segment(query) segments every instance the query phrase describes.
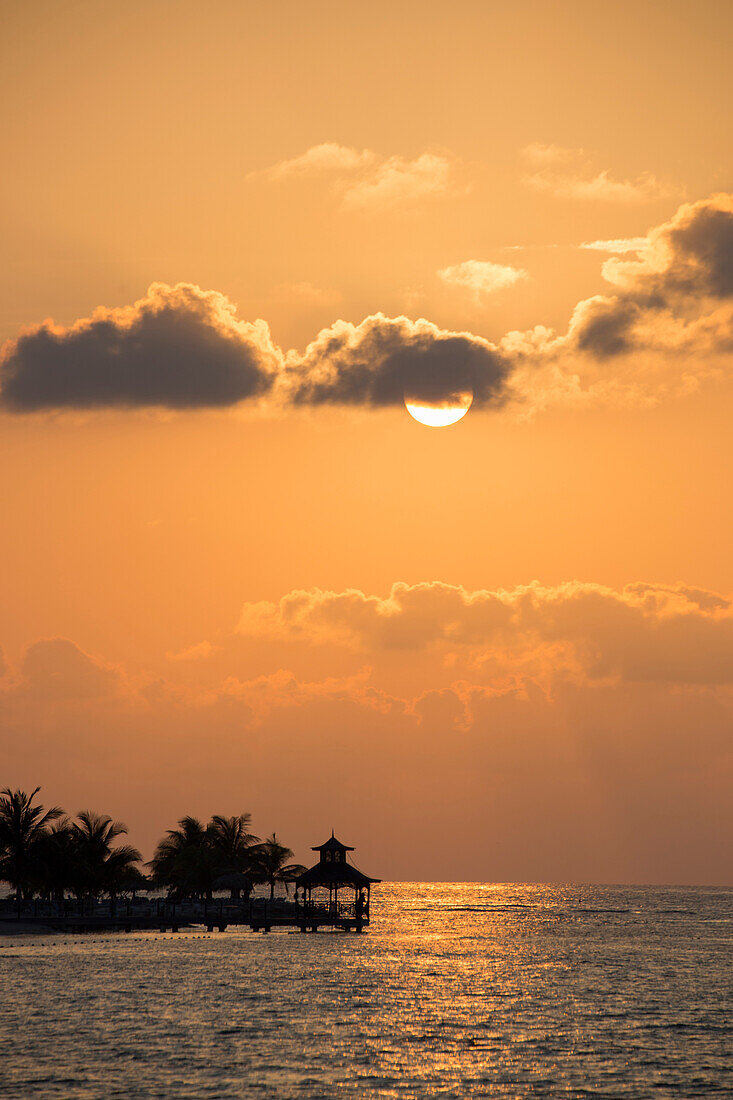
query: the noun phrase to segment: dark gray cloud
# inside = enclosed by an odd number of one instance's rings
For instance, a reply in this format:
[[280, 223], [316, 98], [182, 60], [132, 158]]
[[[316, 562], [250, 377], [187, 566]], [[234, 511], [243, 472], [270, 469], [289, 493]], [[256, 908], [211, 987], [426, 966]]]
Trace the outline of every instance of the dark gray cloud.
[[25, 332], [9, 346], [3, 358], [1, 404], [14, 412], [29, 412], [43, 409], [160, 406], [176, 409], [225, 406], [265, 393], [271, 386], [279, 361], [265, 325], [237, 322], [232, 305], [224, 296], [185, 283], [174, 287], [154, 283], [147, 296], [128, 308], [100, 311], [68, 328], [59, 328], [47, 323]]
[[476, 405], [497, 405], [505, 399], [505, 384], [511, 369], [511, 362], [486, 341], [472, 334], [447, 332], [426, 321], [413, 322], [404, 317], [392, 319], [377, 313], [356, 326], [342, 321], [321, 332], [302, 357], [288, 366], [288, 398], [296, 405], [340, 404], [379, 407], [402, 404], [406, 398], [432, 405], [453, 405], [459, 403], [461, 394], [472, 391]]
[[729, 196], [720, 195], [710, 200], [683, 207], [681, 213], [671, 223], [666, 235], [672, 250], [672, 262], [662, 277], [663, 288], [680, 293], [694, 293], [723, 299], [733, 296], [733, 207]]
[[[603, 265], [604, 276], [620, 289], [616, 296], [590, 298], [576, 307], [569, 334], [576, 348], [601, 359], [648, 347], [655, 342], [649, 332], [649, 322], [654, 322], [660, 342], [684, 346], [685, 336], [706, 337], [710, 350], [728, 350], [730, 343], [730, 316], [726, 312], [707, 325], [690, 325], [691, 321], [733, 296], [733, 196], [722, 194], [695, 203], [682, 205], [672, 219], [649, 233], [646, 246], [639, 259], [612, 258]], [[669, 316], [667, 324], [660, 325], [657, 319], [665, 311]]]
[[4, 353], [1, 403], [8, 411], [29, 412], [46, 409], [160, 406], [176, 409], [231, 406], [245, 399], [265, 396], [278, 382], [278, 399], [286, 405], [402, 405], [405, 396], [431, 404], [455, 404], [459, 395], [471, 390], [478, 405], [501, 403], [511, 363], [486, 341], [472, 334], [447, 332], [428, 322], [373, 315], [357, 325], [341, 321], [322, 331], [301, 356], [293, 351], [287, 357], [273, 344], [265, 322], [246, 323], [236, 320], [235, 307], [223, 295], [183, 283], [172, 287], [154, 283], [145, 298], [124, 309], [102, 310], [66, 329], [46, 323], [22, 334]]
[[575, 341], [578, 349], [599, 358], [604, 358], [624, 353], [632, 349], [634, 342], [632, 331], [633, 326], [639, 315], [639, 308], [635, 302], [603, 297], [597, 297], [584, 302], [576, 315], [578, 321], [575, 337]]

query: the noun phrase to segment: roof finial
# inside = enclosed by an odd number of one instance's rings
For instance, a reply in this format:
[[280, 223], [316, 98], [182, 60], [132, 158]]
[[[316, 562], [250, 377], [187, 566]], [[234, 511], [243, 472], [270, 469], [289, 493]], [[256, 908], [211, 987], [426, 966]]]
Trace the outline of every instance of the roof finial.
[[332, 829], [331, 838], [335, 838], [334, 835], [334, 830], [332, 826]]

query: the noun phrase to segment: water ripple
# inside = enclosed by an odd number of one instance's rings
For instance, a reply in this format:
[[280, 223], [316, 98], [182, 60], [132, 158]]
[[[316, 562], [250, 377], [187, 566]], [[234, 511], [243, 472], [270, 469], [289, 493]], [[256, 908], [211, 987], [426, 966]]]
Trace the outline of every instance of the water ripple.
[[402, 884], [380, 887], [373, 906], [373, 926], [366, 935], [138, 934], [70, 938], [46, 936], [5, 939], [0, 945], [3, 1010], [0, 1020], [0, 1092], [5, 1100], [107, 1100], [193, 1100], [243, 1098], [458, 1097], [606, 1097], [633, 1100], [652, 1095], [689, 1100], [733, 1095], [728, 1061], [733, 1012], [733, 973], [729, 964], [733, 933], [732, 891], [461, 884]]

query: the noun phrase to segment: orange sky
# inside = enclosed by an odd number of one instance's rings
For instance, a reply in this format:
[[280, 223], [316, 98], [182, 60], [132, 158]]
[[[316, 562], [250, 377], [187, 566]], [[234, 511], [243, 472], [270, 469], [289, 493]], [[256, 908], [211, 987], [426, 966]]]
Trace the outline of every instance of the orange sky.
[[[721, 2], [350, 4], [38, 3], [7, 12], [0, 53], [3, 171], [0, 175], [0, 450], [4, 536], [0, 541], [0, 785], [36, 787], [72, 812], [86, 806], [124, 818], [145, 854], [182, 813], [251, 812], [262, 836], [275, 828], [302, 859], [333, 825], [369, 872], [388, 877], [730, 883], [733, 863], [733, 607], [730, 419], [733, 408], [733, 175], [730, 157], [730, 5]], [[401, 402], [405, 384], [453, 389], [471, 375], [474, 407], [455, 427], [431, 430], [410, 420]]]

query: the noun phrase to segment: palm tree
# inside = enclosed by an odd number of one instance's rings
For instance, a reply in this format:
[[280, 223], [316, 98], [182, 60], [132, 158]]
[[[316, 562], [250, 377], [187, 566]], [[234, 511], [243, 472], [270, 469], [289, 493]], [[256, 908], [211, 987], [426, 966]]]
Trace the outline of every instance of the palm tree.
[[0, 877], [15, 888], [19, 916], [22, 899], [28, 895], [37, 866], [38, 846], [47, 833], [49, 825], [63, 814], [61, 808], [55, 807], [46, 810], [40, 805], [33, 805], [33, 801], [40, 790], [39, 786], [29, 794], [19, 789], [12, 791], [9, 787], [0, 791]]
[[93, 897], [102, 892], [108, 893], [113, 900], [127, 871], [142, 859], [141, 853], [131, 845], [113, 846], [113, 842], [119, 837], [127, 834], [127, 828], [122, 822], [113, 821], [111, 817], [84, 810], [77, 815], [78, 821], [73, 824], [74, 835], [78, 861], [79, 885]]
[[286, 863], [294, 854], [292, 850], [281, 844], [274, 833], [253, 849], [253, 862], [252, 867], [253, 875], [257, 881], [270, 883], [270, 900], [274, 899], [275, 887], [276, 882], [289, 883], [306, 869], [303, 865]]
[[40, 839], [38, 845], [36, 879], [39, 891], [45, 896], [49, 896], [60, 903], [64, 900], [66, 890], [72, 890], [77, 884], [79, 864], [75, 830], [70, 820], [65, 816], [51, 826]]
[[132, 866], [121, 874], [118, 883], [118, 888], [120, 892], [129, 893], [134, 899], [140, 890], [144, 891], [148, 889], [150, 885], [150, 879], [136, 867]]
[[169, 891], [178, 895], [200, 894], [210, 899], [215, 879], [219, 872], [221, 861], [213, 847], [208, 829], [195, 817], [187, 816], [179, 820], [179, 829], [169, 830], [159, 843], [150, 864], [154, 883], [168, 887]]
[[[210, 843], [220, 862], [220, 875], [245, 874], [251, 867], [253, 846], [261, 839], [249, 831], [251, 816], [248, 812], [237, 816], [227, 817], [214, 814], [207, 828]], [[231, 885], [231, 899], [239, 899], [241, 886]]]

